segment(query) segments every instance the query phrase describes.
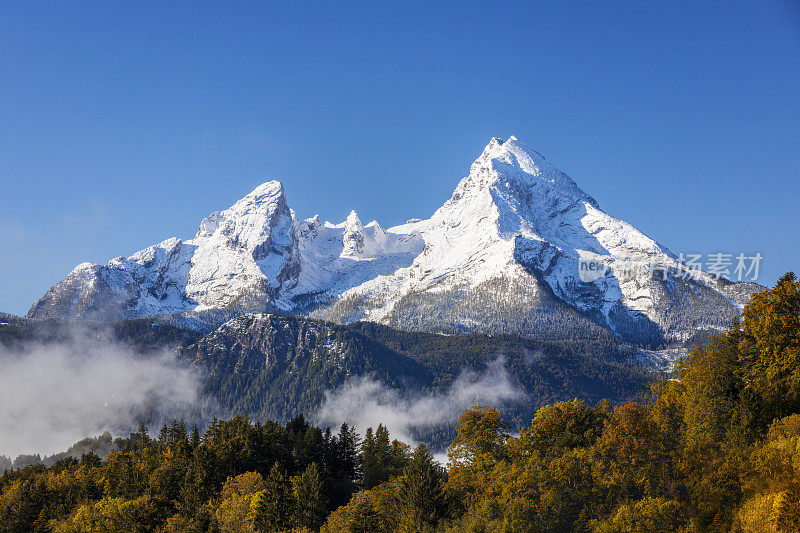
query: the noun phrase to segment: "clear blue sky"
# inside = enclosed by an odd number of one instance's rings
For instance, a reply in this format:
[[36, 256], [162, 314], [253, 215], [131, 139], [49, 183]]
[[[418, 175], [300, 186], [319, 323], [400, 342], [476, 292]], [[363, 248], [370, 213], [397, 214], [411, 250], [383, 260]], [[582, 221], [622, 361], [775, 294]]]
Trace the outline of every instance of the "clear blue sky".
[[170, 236], [191, 237], [203, 216], [226, 207], [265, 179], [281, 179], [297, 215], [341, 221], [351, 209], [386, 226], [429, 215], [444, 202], [490, 138], [515, 135], [567, 172], [612, 215], [623, 218], [677, 252], [758, 251], [764, 255], [764, 282], [773, 283], [786, 269], [800, 270], [800, 5], [790, 0], [747, 2], [591, 2], [454, 2], [450, 4], [366, 2], [360, 5], [337, 2], [0, 2], [0, 310], [20, 313], [78, 263], [126, 255]]

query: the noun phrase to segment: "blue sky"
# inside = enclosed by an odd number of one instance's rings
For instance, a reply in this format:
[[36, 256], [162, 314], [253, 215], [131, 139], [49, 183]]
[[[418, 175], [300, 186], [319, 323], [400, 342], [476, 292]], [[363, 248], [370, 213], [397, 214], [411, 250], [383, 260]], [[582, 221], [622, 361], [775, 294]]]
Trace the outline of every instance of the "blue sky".
[[762, 282], [773, 283], [785, 270], [800, 270], [800, 169], [800, 8], [795, 1], [750, 2], [502, 2], [498, 3], [324, 2], [0, 2], [0, 310], [20, 313], [81, 261], [104, 262], [172, 236], [191, 237], [203, 216], [229, 205], [266, 179], [280, 179], [297, 214], [341, 221], [351, 209], [386, 226], [429, 215], [444, 202], [490, 138], [515, 135], [566, 172], [608, 212], [631, 223], [677, 252], [759, 252], [764, 255]]

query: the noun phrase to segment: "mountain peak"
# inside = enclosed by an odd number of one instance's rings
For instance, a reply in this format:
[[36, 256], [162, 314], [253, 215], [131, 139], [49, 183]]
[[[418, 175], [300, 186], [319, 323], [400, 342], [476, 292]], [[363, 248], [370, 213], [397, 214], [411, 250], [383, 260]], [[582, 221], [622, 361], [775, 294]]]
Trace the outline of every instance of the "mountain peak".
[[473, 165], [483, 166], [494, 161], [518, 168], [525, 173], [536, 177], [551, 173], [555, 170], [542, 154], [528, 147], [514, 136], [510, 136], [506, 141], [496, 137], [492, 138]]
[[342, 254], [343, 257], [350, 256], [358, 256], [364, 252], [365, 237], [362, 224], [355, 210], [352, 210], [344, 223], [343, 249]]
[[[282, 230], [291, 225], [292, 215], [288, 206], [283, 184], [279, 181], [273, 180], [261, 184], [226, 210], [213, 213], [202, 221], [195, 238], [219, 238], [233, 246], [253, 251], [259, 249], [272, 240], [271, 235], [276, 227], [281, 226]], [[261, 251], [253, 253], [261, 255]]]
[[259, 185], [245, 197], [259, 197], [272, 196], [284, 194], [284, 188], [282, 183], [278, 180], [270, 180]]
[[361, 227], [361, 222], [355, 210], [351, 210], [351, 211], [346, 219], [345, 224], [346, 227], [350, 227], [354, 228]]
[[[333, 321], [375, 320], [407, 328], [454, 332], [477, 331], [536, 335], [550, 324], [553, 310], [573, 309], [601, 321], [625, 339], [677, 338], [704, 326], [715, 327], [738, 313], [738, 307], [719, 292], [711, 279], [698, 273], [690, 286], [677, 278], [670, 284], [626, 269], [624, 265], [632, 256], [677, 273], [680, 267], [666, 249], [625, 222], [609, 216], [565, 174], [515, 137], [491, 139], [447, 202], [428, 219], [383, 230], [375, 221], [364, 226], [354, 210], [340, 224], [322, 223], [319, 216], [301, 221], [289, 207], [283, 185], [275, 180], [262, 183], [230, 207], [207, 216], [192, 240], [172, 239], [104, 265], [83, 264], [33, 305], [30, 317], [60, 316], [89, 319], [129, 318], [176, 312], [222, 310], [229, 312], [278, 310], [310, 314]], [[598, 279], [584, 280], [580, 269], [586, 257], [609, 267]], [[689, 291], [704, 293], [693, 300], [691, 313], [671, 313]]]
[[586, 202], [597, 208], [597, 202], [580, 188], [571, 178], [548, 162], [542, 154], [528, 147], [513, 135], [505, 141], [496, 137], [492, 138], [483, 151], [470, 168], [470, 174], [462, 180], [454, 193], [454, 200], [469, 196], [481, 190], [492, 193], [495, 202], [501, 198], [514, 199], [513, 203], [529, 205], [538, 204], [550, 211], [554, 202], [560, 204]]
[[517, 137], [513, 135], [505, 139], [498, 137], [492, 137], [484, 149], [479, 159], [487, 157], [493, 157], [502, 152], [509, 149], [514, 143], [519, 144]]
[[269, 209], [272, 204], [286, 205], [286, 197], [283, 184], [277, 180], [272, 180], [263, 183], [258, 186], [249, 193], [234, 204], [228, 211], [240, 211], [245, 210], [250, 211], [254, 209], [258, 210]]

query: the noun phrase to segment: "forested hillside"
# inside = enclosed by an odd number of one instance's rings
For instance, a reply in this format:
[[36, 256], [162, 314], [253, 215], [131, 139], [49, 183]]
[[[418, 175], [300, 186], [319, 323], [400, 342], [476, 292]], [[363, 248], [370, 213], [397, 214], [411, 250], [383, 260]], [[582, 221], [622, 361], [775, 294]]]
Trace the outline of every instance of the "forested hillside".
[[9, 323], [18, 322], [23, 320], [24, 319], [18, 316], [6, 313], [0, 312], [0, 324], [5, 323]]
[[202, 434], [177, 421], [152, 438], [144, 430], [118, 443], [121, 448], [103, 460], [91, 453], [61, 460], [52, 466], [35, 465], [7, 472], [0, 478], [0, 531], [315, 531], [592, 531], [596, 532], [673, 531], [798, 531], [800, 520], [800, 282], [789, 273], [773, 289], [756, 294], [744, 310], [740, 324], [695, 349], [679, 370], [679, 379], [656, 383], [646, 401], [612, 407], [605, 401], [591, 407], [580, 399], [543, 406], [517, 436], [509, 435], [508, 423], [494, 408], [474, 407], [462, 413], [449, 449], [447, 468], [437, 465], [424, 445], [413, 448], [391, 439], [383, 425], [361, 436], [345, 424], [335, 433], [308, 424], [301, 416], [286, 423], [252, 423], [242, 417], [212, 423]]
[[[372, 323], [360, 323], [344, 326], [308, 318], [271, 314], [237, 316], [206, 335], [174, 324], [168, 318], [127, 320], [105, 324], [77, 323], [51, 319], [0, 325], [0, 347], [25, 357], [27, 346], [47, 347], [69, 344], [75, 354], [89, 347], [101, 351], [110, 343], [130, 349], [133, 358], [162, 358], [167, 354], [186, 367], [200, 371], [199, 392], [200, 402], [189, 412], [181, 413], [188, 423], [203, 425], [214, 415], [226, 419], [246, 413], [255, 421], [274, 420], [283, 423], [300, 414], [313, 415], [324, 401], [326, 392], [338, 390], [352, 378], [366, 377], [406, 398], [449, 390], [464, 371], [481, 375], [494, 365], [507, 374], [511, 386], [520, 393], [501, 407], [515, 429], [523, 426], [543, 404], [580, 397], [591, 404], [605, 398], [615, 404], [637, 398], [645, 392], [653, 376], [629, 359], [634, 350], [609, 335], [564, 338], [558, 341], [540, 341], [509, 335], [444, 335], [401, 331]], [[443, 449], [452, 438], [455, 415], [444, 426], [414, 429], [417, 438]], [[137, 413], [137, 421], [152, 426], [162, 418], [158, 410], [144, 410], [149, 419]]]
[[[405, 332], [371, 323], [342, 326], [309, 319], [274, 315], [246, 315], [233, 320], [182, 351], [182, 356], [208, 372], [206, 392], [214, 397], [223, 410], [223, 417], [247, 412], [256, 419], [287, 420], [296, 415], [313, 413], [323, 400], [326, 391], [334, 390], [352, 376], [369, 376], [402, 393], [415, 394], [446, 389], [465, 370], [482, 372], [499, 357], [514, 384], [523, 393], [503, 409], [518, 428], [541, 406], [551, 402], [579, 397], [593, 403], [605, 397], [614, 402], [629, 400], [644, 392], [652, 376], [625, 360], [626, 355], [619, 346], [602, 337], [598, 340], [568, 339], [558, 343], [537, 341], [513, 336], [466, 335], [454, 336]], [[451, 429], [424, 435], [428, 441], [445, 446], [453, 435]]]
[[8, 320], [4, 323], [0, 323], [0, 348], [11, 350], [20, 350], [31, 344], [48, 345], [70, 342], [75, 340], [84, 342], [90, 339], [99, 339], [103, 342], [113, 342], [120, 343], [143, 355], [161, 350], [169, 350], [196, 342], [203, 335], [194, 330], [177, 326], [165, 320], [148, 318], [106, 323], [79, 323], [55, 319], [35, 320], [18, 318], [14, 321]]

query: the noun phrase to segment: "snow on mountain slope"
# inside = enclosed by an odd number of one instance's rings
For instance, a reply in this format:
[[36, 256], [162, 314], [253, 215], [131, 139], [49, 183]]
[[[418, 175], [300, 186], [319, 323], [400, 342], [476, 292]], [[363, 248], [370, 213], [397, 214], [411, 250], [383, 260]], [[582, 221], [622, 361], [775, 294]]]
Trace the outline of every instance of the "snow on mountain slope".
[[[587, 328], [586, 324], [563, 308], [565, 304], [632, 341], [656, 344], [683, 336], [693, 329], [726, 327], [740, 308], [717, 289], [717, 281], [700, 271], [683, 280], [684, 268], [671, 252], [630, 225], [603, 212], [594, 199], [580, 189], [571, 178], [548, 163], [545, 158], [512, 137], [505, 142], [493, 138], [446, 203], [430, 218], [389, 229], [398, 233], [419, 232], [427, 245], [411, 266], [345, 291], [332, 306], [317, 311], [317, 316], [342, 321], [369, 319], [402, 328], [454, 331], [510, 332], [540, 336], [542, 328], [552, 327], [542, 318], [548, 314], [576, 324], [573, 329]], [[608, 267], [604, 275], [588, 283], [579, 277], [580, 261], [590, 259]], [[631, 269], [631, 265], [651, 267]]]
[[299, 238], [300, 268], [295, 288], [286, 292], [279, 304], [282, 309], [287, 310], [317, 305], [354, 286], [358, 286], [377, 276], [390, 274], [407, 265], [423, 250], [425, 243], [417, 232], [405, 232], [385, 231], [375, 220], [363, 226], [354, 210], [342, 224], [321, 223], [318, 216], [300, 223]]
[[174, 237], [125, 258], [117, 258], [104, 265], [82, 264], [75, 268], [66, 279], [49, 290], [29, 311], [30, 318], [56, 316], [90, 320], [109, 320], [214, 308], [240, 308], [244, 310], [270, 306], [275, 294], [289, 279], [297, 263], [293, 214], [287, 205], [282, 185], [275, 180], [263, 184], [225, 211], [213, 213], [202, 221], [194, 239], [183, 241]]
[[[368, 319], [407, 329], [450, 332], [475, 331], [549, 337], [607, 328], [626, 339], [651, 344], [684, 338], [694, 330], [726, 327], [753, 288], [722, 284], [704, 273], [682, 276], [683, 268], [671, 252], [631, 226], [603, 212], [596, 201], [541, 156], [512, 137], [506, 141], [493, 138], [446, 203], [431, 217], [384, 230], [375, 220], [364, 226], [354, 211], [340, 224], [323, 223], [318, 217], [300, 221], [288, 206], [282, 185], [276, 181], [264, 183], [228, 209], [205, 218], [192, 240], [169, 239], [126, 258], [117, 258], [105, 265], [81, 264], [33, 305], [28, 316], [105, 320], [169, 313], [196, 312], [225, 309], [235, 312], [275, 310], [307, 314], [343, 323]], [[579, 276], [582, 260], [603, 265], [604, 271], [588, 281]], [[629, 268], [632, 260], [667, 273], [661, 277], [651, 270]]]
[[104, 321], [152, 315], [225, 309], [241, 312], [277, 310], [290, 312], [299, 307], [295, 300], [308, 299], [327, 291], [340, 291], [409, 264], [425, 245], [419, 236], [386, 232], [375, 222], [362, 226], [355, 211], [341, 224], [322, 223], [318, 217], [299, 222], [287, 203], [281, 182], [270, 181], [258, 187], [227, 210], [213, 213], [202, 221], [194, 238], [190, 240], [171, 238], [125, 258], [112, 259], [107, 265], [81, 264], [33, 305], [28, 315], [33, 318], [57, 317]]

